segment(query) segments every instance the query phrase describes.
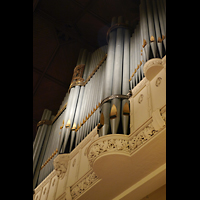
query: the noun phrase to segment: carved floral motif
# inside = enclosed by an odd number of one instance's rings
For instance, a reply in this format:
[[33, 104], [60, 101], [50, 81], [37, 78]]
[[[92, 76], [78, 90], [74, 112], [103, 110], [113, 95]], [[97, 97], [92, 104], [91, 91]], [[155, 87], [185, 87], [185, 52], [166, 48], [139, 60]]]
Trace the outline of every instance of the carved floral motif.
[[90, 147], [89, 146], [88, 153], [88, 159], [91, 166], [93, 162], [96, 158], [104, 153], [118, 151], [116, 152], [121, 152], [125, 153], [130, 154], [137, 148], [148, 140], [154, 135], [158, 132], [158, 130], [154, 130], [154, 128], [151, 123], [136, 135], [133, 135], [135, 136], [129, 138], [128, 136], [122, 138], [118, 138], [121, 136], [111, 136], [117, 138], [110, 138], [112, 139], [106, 138], [105, 137], [102, 141], [101, 139], [99, 140]]
[[160, 77], [158, 77], [155, 83], [156, 87], [158, 87], [161, 83], [162, 78]]
[[55, 158], [53, 163], [54, 165], [55, 171], [56, 169], [56, 173], [58, 177], [58, 178], [63, 179], [63, 177], [64, 177], [67, 170], [67, 166], [69, 158], [69, 155], [63, 154], [65, 155], [59, 155]]
[[96, 173], [92, 171], [88, 176], [76, 184], [77, 185], [72, 186], [70, 190], [72, 199], [74, 199], [79, 196], [79, 195], [87, 190], [98, 178], [99, 177], [95, 174]]

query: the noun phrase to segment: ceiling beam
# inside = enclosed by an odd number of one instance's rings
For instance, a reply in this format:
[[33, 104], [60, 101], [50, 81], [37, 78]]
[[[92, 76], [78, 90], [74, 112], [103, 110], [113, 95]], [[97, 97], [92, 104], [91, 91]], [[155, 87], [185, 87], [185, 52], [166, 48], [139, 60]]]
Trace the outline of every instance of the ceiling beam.
[[38, 88], [41, 83], [42, 80], [46, 73], [46, 72], [48, 69], [50, 65], [56, 54], [58, 50], [60, 45], [58, 43], [57, 45], [49, 60], [49, 61], [46, 66], [45, 69], [42, 74], [38, 82], [37, 82], [35, 87], [33, 91], [33, 96], [34, 96]]
[[89, 1], [86, 6], [84, 6], [75, 0], [71, 0], [71, 2], [75, 4], [81, 8], [82, 10], [82, 12], [78, 15], [74, 21], [74, 23], [77, 23], [83, 15], [87, 12], [89, 13], [99, 20], [106, 25], [110, 24], [110, 22], [109, 22], [100, 16], [96, 14], [96, 13], [91, 10], [90, 11], [91, 7], [95, 4], [93, 3], [96, 3], [96, 1], [92, 0]]
[[[49, 80], [50, 80], [59, 85], [67, 89], [69, 86], [68, 84], [64, 83], [61, 81], [47, 74], [45, 74], [44, 77], [48, 79]], [[33, 66], [33, 71], [38, 74], [41, 75], [44, 73], [40, 70], [34, 67]]]

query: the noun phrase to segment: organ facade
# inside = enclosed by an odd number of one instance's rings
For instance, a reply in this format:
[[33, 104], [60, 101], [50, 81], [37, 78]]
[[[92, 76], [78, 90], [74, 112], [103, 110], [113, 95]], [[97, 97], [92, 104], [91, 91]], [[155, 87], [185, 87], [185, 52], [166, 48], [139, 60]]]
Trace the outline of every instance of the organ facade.
[[40, 121], [37, 126], [37, 134], [33, 144], [33, 200], [67, 199], [116, 199], [142, 199], [148, 196], [161, 194], [160, 199], [165, 199], [166, 145], [166, 18], [165, 1], [149, 0], [142, 0], [140, 4], [140, 21], [132, 34], [129, 29], [129, 21], [121, 16], [112, 18], [111, 26], [106, 35], [108, 44], [91, 53], [81, 48], [68, 91], [55, 117], [50, 110], [45, 109]]

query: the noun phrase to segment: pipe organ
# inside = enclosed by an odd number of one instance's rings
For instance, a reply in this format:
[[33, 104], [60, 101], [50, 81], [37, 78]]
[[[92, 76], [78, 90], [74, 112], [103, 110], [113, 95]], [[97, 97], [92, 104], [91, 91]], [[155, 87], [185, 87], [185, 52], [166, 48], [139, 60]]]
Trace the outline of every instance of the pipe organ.
[[144, 78], [143, 68], [144, 64], [151, 58], [161, 58], [165, 56], [166, 52], [166, 4], [165, 0], [141, 0], [140, 7], [140, 19], [133, 33], [130, 32], [129, 21], [121, 16], [112, 18], [111, 26], [106, 34], [108, 45], [103, 46], [93, 52], [89, 52], [85, 49], [81, 49], [73, 75], [69, 89], [62, 103], [56, 116], [52, 115], [51, 111], [45, 108], [41, 120], [37, 126], [37, 134], [33, 144], [33, 187], [35, 187], [44, 180], [53, 169], [53, 160], [58, 154], [69, 153], [97, 126], [99, 137], [109, 134], [129, 134], [129, 98], [131, 94], [131, 90]]

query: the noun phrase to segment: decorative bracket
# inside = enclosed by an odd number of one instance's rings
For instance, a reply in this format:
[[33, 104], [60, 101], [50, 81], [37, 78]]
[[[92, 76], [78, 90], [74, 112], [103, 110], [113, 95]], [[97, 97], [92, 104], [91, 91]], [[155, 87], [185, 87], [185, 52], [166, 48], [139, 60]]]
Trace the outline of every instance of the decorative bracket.
[[69, 159], [69, 154], [60, 154], [54, 159], [53, 163], [55, 171], [56, 169], [56, 173], [58, 177], [58, 178], [63, 179], [65, 175], [65, 174], [67, 171], [67, 167]]

